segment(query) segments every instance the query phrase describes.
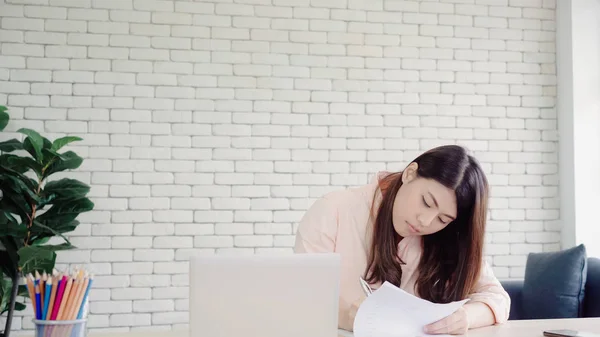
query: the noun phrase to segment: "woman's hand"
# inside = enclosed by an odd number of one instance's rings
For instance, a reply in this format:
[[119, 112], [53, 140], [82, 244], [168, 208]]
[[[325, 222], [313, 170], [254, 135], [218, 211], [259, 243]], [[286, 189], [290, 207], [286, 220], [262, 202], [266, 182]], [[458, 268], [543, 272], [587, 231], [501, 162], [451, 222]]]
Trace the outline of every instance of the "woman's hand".
[[447, 317], [424, 327], [425, 332], [429, 334], [451, 334], [455, 335], [464, 334], [470, 329], [493, 325], [495, 322], [494, 314], [489, 306], [481, 302], [468, 302], [452, 314]]
[[436, 322], [430, 324], [424, 327], [425, 333], [430, 334], [448, 334], [459, 335], [464, 334], [469, 330], [470, 324], [468, 314], [464, 305], [452, 314]]

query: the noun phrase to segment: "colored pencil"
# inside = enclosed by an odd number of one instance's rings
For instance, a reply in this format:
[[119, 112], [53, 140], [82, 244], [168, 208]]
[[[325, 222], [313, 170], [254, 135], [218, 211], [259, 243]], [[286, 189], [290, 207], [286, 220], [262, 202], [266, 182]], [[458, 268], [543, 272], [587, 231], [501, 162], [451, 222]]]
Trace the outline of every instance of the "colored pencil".
[[[58, 320], [63, 320], [62, 316], [64, 312], [67, 301], [68, 302], [73, 280], [71, 276], [65, 275], [66, 279], [65, 280], [65, 284], [62, 297], [60, 301], [55, 304], [58, 308], [57, 315], [55, 319]], [[51, 337], [53, 337], [57, 332], [60, 337], [64, 329], [64, 326], [55, 326], [51, 334]]]
[[31, 274], [30, 274], [26, 276], [27, 287], [34, 312], [35, 314], [36, 303], [35, 299], [35, 295], [34, 290], [35, 292], [34, 282], [33, 278]]
[[69, 276], [64, 292], [60, 305], [57, 316], [57, 320], [63, 320], [64, 312], [66, 309], [67, 303], [68, 303], [71, 290], [73, 282], [73, 277]]
[[68, 309], [67, 315], [67, 319], [71, 320], [75, 319], [76, 310], [78, 309], [81, 300], [83, 296], [83, 292], [85, 283], [86, 283], [87, 275], [81, 271], [78, 277], [77, 285], [76, 290], [73, 296], [72, 295], [73, 301]]
[[[34, 295], [35, 293], [35, 289], [39, 287], [41, 279], [41, 276], [38, 271], [35, 272], [34, 281]], [[36, 294], [36, 303], [34, 307], [35, 309], [36, 307], [36, 318], [38, 315], [37, 311], [38, 307], [37, 303], [38, 299]], [[40, 302], [40, 306], [41, 308], [41, 304]]]
[[45, 283], [44, 301], [42, 310], [42, 314], [41, 319], [45, 319], [49, 307], [51, 294], [52, 290], [52, 277], [51, 275]]
[[63, 275], [61, 280], [60, 283], [61, 283], [58, 290], [56, 300], [54, 304], [53, 311], [52, 310], [51, 320], [56, 320], [60, 306], [63, 296], [65, 288], [67, 281], [67, 275]]
[[51, 290], [50, 301], [48, 307], [46, 311], [46, 315], [44, 318], [45, 320], [49, 320], [51, 316], [52, 311], [56, 297], [56, 294], [60, 277], [60, 276], [56, 270], [54, 270], [52, 278], [54, 279]]
[[87, 285], [84, 295], [80, 304], [80, 306], [78, 314], [76, 319], [82, 319], [84, 314], [84, 310], [89, 293], [91, 287], [93, 282], [93, 275], [90, 275], [88, 284]]
[[77, 299], [79, 289], [83, 280], [83, 272], [81, 269], [77, 274], [77, 275], [74, 279], [71, 291], [71, 295], [70, 295], [66, 305], [63, 317], [66, 321], [71, 319], [71, 314], [72, 308], [75, 304], [75, 302]]
[[45, 291], [47, 279], [47, 275], [45, 271], [44, 271], [40, 279], [40, 293], [42, 301], [42, 313], [44, 309], [45, 295]]
[[36, 319], [41, 319], [42, 310], [41, 305], [42, 307], [41, 300], [40, 287], [39, 283], [35, 286], [35, 290], [36, 308]]
[[[69, 303], [65, 316], [65, 320], [73, 320], [75, 319], [74, 315], [75, 307], [77, 307], [80, 300], [81, 292], [83, 288], [83, 283], [85, 282], [85, 278], [86, 274], [83, 270], [78, 271], [76, 281], [74, 281], [73, 286], [71, 293], [71, 299], [72, 299]], [[67, 330], [65, 336], [71, 336], [73, 332], [74, 325], [70, 325]]]
[[84, 305], [84, 296], [89, 284], [89, 278], [87, 274], [87, 272], [83, 283], [81, 286], [78, 297], [77, 298], [76, 304], [73, 308], [72, 312], [71, 313], [71, 319], [76, 320], [81, 307]]
[[[24, 276], [27, 289], [32, 305], [34, 313], [35, 320], [61, 320], [65, 321], [78, 320], [86, 317], [88, 308], [87, 303], [91, 289], [94, 277], [85, 268], [78, 267], [60, 272], [55, 269], [51, 273], [35, 271]], [[68, 337], [80, 331], [80, 327], [70, 324], [62, 326], [38, 325], [38, 335], [45, 337]]]

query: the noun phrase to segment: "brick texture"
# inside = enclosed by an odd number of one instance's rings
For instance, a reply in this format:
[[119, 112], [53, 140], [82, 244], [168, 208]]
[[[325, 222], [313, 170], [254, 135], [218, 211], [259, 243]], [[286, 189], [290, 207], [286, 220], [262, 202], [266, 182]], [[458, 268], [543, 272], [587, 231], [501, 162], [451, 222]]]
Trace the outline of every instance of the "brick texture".
[[[466, 144], [483, 164], [492, 185], [490, 221], [486, 235], [486, 255], [499, 278], [523, 277], [526, 253], [559, 249], [559, 236], [555, 52], [555, 1], [509, 1], [451, 0], [431, 1], [376, 0], [298, 1], [0, 0], [0, 103], [10, 106], [14, 120], [8, 133], [27, 126], [52, 135], [77, 134], [86, 141], [70, 146], [87, 160], [76, 176], [90, 184], [97, 209], [81, 217], [82, 227], [70, 235], [80, 249], [59, 254], [58, 265], [89, 264], [101, 280], [91, 299], [89, 328], [118, 330], [179, 327], [187, 324], [187, 261], [193, 254], [247, 254], [290, 253], [298, 220], [315, 199], [329, 191], [366, 183], [377, 170], [398, 170], [422, 151], [441, 143]], [[30, 310], [18, 314], [14, 328], [31, 329]]]

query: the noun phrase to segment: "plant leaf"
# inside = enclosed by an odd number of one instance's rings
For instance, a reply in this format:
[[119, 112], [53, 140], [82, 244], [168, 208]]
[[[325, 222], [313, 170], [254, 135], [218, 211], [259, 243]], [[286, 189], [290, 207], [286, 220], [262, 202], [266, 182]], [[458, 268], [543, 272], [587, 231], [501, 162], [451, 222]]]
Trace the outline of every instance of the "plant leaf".
[[26, 309], [26, 305], [22, 303], [18, 302], [15, 302], [15, 310], [18, 311], [22, 311]]
[[45, 178], [52, 174], [66, 170], [71, 169], [75, 169], [79, 167], [84, 160], [72, 151], [68, 151], [62, 154], [62, 158], [55, 159], [48, 167], [44, 172], [43, 177]]
[[[29, 142], [33, 148], [35, 153], [34, 157], [39, 163], [43, 159], [42, 154], [42, 149], [44, 145], [44, 139], [39, 133], [34, 130], [26, 128], [22, 128], [16, 131], [24, 134], [28, 136], [24, 142], [24, 146]], [[27, 148], [27, 146], [24, 147]]]
[[10, 152], [23, 149], [23, 145], [22, 142], [16, 139], [12, 139], [2, 142], [0, 142], [0, 151], [5, 152]]
[[[0, 275], [0, 315], [5, 312], [9, 310], [10, 306], [10, 302], [13, 289], [13, 282], [12, 278], [6, 278]], [[18, 301], [15, 301], [15, 310], [23, 310], [21, 309], [17, 308]], [[20, 287], [17, 282], [17, 289], [21, 288]], [[19, 296], [18, 291], [17, 292], [17, 296]]]
[[66, 243], [70, 244], [70, 242], [62, 233], [70, 231], [75, 228], [68, 227], [64, 225], [58, 225], [57, 228], [53, 228], [44, 224], [37, 220], [34, 220], [32, 225], [30, 229], [32, 235], [34, 235], [41, 240], [47, 237], [56, 236], [60, 236]]
[[90, 211], [94, 208], [94, 203], [84, 196], [83, 198], [73, 199], [66, 199], [59, 203], [53, 204], [52, 207], [38, 217], [37, 220], [45, 224], [49, 227], [56, 229], [55, 225], [62, 223], [67, 223], [73, 221], [80, 213]]
[[28, 290], [26, 286], [27, 285], [19, 285], [18, 294], [16, 295], [21, 296], [29, 296]]
[[[11, 224], [15, 226], [19, 224], [19, 220], [18, 222], [11, 213], [5, 210], [0, 210], [0, 226], [5, 223], [10, 225]], [[1, 236], [1, 232], [0, 234]]]
[[12, 215], [16, 215], [20, 218], [20, 222], [29, 218], [29, 213], [24, 209], [26, 205], [18, 205], [12, 200], [8, 198], [3, 198], [0, 202], [0, 209], [2, 209], [6, 212], [10, 213]]
[[54, 251], [48, 249], [42, 248], [45, 246], [26, 246], [18, 250], [19, 260], [19, 264], [21, 268], [21, 273], [26, 274], [36, 271], [36, 270], [50, 272], [55, 265], [56, 255]]
[[61, 244], [59, 245], [29, 246], [22, 247], [18, 252], [19, 258], [19, 264], [21, 268], [21, 272], [25, 274], [36, 271], [46, 271], [47, 273], [51, 273], [56, 261], [56, 251], [76, 248], [69, 244]]
[[[9, 278], [0, 280], [0, 315], [9, 310], [10, 301], [10, 297], [12, 293], [12, 279]], [[28, 291], [25, 285], [18, 285], [17, 298], [15, 302], [15, 308], [14, 306], [15, 311], [20, 311], [25, 310], [26, 306], [18, 301], [18, 296], [28, 297]], [[4, 282], [4, 284], [1, 283]]]
[[10, 256], [8, 252], [4, 250], [0, 250], [0, 277], [3, 277], [5, 275], [12, 278], [12, 277], [16, 276], [16, 273], [17, 261], [13, 261]]
[[38, 156], [32, 143], [29, 138], [25, 138], [23, 142], [23, 149], [28, 152], [31, 156], [33, 158], [36, 160], [38, 160]]
[[3, 131], [5, 127], [6, 127], [8, 123], [10, 118], [7, 112], [6, 113], [7, 109], [5, 106], [1, 106], [0, 104], [0, 131]]
[[78, 247], [71, 245], [73, 244], [61, 243], [63, 244], [53, 245], [49, 245], [41, 246], [39, 247], [44, 247], [45, 249], [49, 249], [53, 251], [59, 251], [66, 250], [75, 249]]
[[[35, 190], [27, 183], [28, 179], [24, 181], [17, 177], [10, 175], [6, 175], [0, 179], [0, 188], [6, 186], [11, 189], [19, 195], [9, 194], [7, 198], [17, 198], [20, 200], [28, 196], [27, 204], [36, 204], [36, 205], [40, 202], [40, 198], [37, 194]], [[27, 207], [27, 211], [31, 214], [31, 207]], [[1, 183], [6, 181], [6, 184]]]
[[[18, 178], [24, 183], [32, 190], [37, 190], [39, 183], [35, 180], [11, 168], [4, 165], [0, 165], [0, 178], [4, 176], [5, 175], [10, 175], [14, 176]], [[11, 155], [7, 154], [8, 155], [4, 155], [0, 156], [1, 159], [4, 156], [13, 156], [15, 155]]]
[[[21, 303], [18, 298], [19, 296], [23, 297], [27, 297], [29, 296], [28, 291], [25, 285], [18, 285], [17, 298], [15, 302], [15, 308], [14, 306], [15, 311], [21, 311], [25, 309], [27, 309], [26, 308], [25, 304]], [[0, 301], [2, 301], [4, 296], [6, 296], [9, 300], [11, 295], [12, 287], [12, 281], [11, 279], [7, 280], [9, 281], [10, 286], [6, 288], [10, 289], [9, 292], [4, 292], [3, 294], [3, 290], [0, 290]], [[11, 303], [7, 302], [8, 305], [4, 309], [5, 310], [9, 310], [8, 306]], [[3, 309], [0, 309], [0, 311], [3, 310]]]
[[28, 157], [22, 157], [10, 154], [5, 154], [0, 156], [0, 162], [7, 167], [12, 169], [20, 173], [25, 173], [31, 169], [35, 172], [38, 177], [40, 177], [42, 173], [42, 169], [41, 165], [32, 158]]
[[0, 168], [10, 170], [21, 174], [25, 173], [30, 169], [26, 166], [19, 166], [17, 163], [23, 158], [13, 154], [4, 154], [0, 155]]
[[0, 315], [7, 311], [9, 306], [10, 300], [11, 295], [12, 281], [10, 278], [6, 278], [2, 275], [0, 275]]
[[[46, 158], [47, 153], [45, 152], [50, 150], [52, 146], [52, 142], [48, 139], [44, 137], [43, 140], [43, 145], [42, 154], [44, 157], [42, 161], [42, 164], [44, 167], [49, 163], [50, 159], [48, 158]], [[54, 155], [50, 155], [53, 157], [54, 157]]]
[[82, 141], [83, 139], [79, 137], [71, 136], [65, 136], [67, 137], [62, 137], [55, 140], [54, 141], [52, 145], [51, 150], [56, 151], [60, 150], [63, 147], [68, 144], [72, 142], [78, 141]]
[[55, 157], [57, 157], [61, 159], [65, 160], [68, 158], [61, 156], [63, 155], [49, 148], [44, 148], [42, 150], [44, 157], [45, 164], [48, 164], [50, 161], [55, 159]]
[[[42, 165], [44, 169], [44, 171], [57, 160], [67, 160], [68, 158], [63, 156], [59, 153], [49, 148], [44, 148], [43, 150], [42, 148], [43, 158]], [[49, 146], [51, 147], [51, 143]]]
[[12, 277], [14, 272], [18, 268], [19, 258], [17, 252], [23, 245], [23, 241], [15, 239], [16, 238], [8, 236], [6, 237], [0, 237], [0, 241], [6, 250], [0, 251], [0, 255], [2, 255], [2, 266], [4, 271], [7, 276]]
[[54, 198], [59, 199], [72, 198], [83, 197], [90, 191], [90, 187], [79, 180], [67, 178], [63, 178], [55, 181], [48, 182], [44, 188], [42, 194], [45, 196], [54, 196]]
[[21, 186], [17, 183], [15, 179], [9, 175], [0, 175], [0, 191], [2, 189], [3, 197], [0, 201], [0, 208], [11, 213], [16, 214], [21, 218], [21, 221], [28, 219], [32, 213], [31, 206], [25, 198], [25, 194], [22, 190]]
[[48, 237], [45, 237], [34, 240], [32, 240], [34, 241], [30, 244], [40, 246], [45, 244], [50, 240], [51, 236], [46, 236]]
[[[27, 228], [24, 224], [20, 224], [10, 221], [3, 223], [0, 220], [0, 236], [11, 236], [16, 238], [20, 240], [25, 240], [27, 233]], [[7, 217], [4, 211], [0, 212], [0, 217]]]
[[80, 223], [78, 220], [73, 220], [74, 215], [69, 214], [65, 216], [53, 216], [49, 218], [42, 218], [40, 222], [40, 217], [36, 218], [30, 230], [31, 236], [31, 245], [42, 245], [48, 242], [48, 238], [55, 236], [60, 236], [65, 242], [70, 243], [70, 241], [62, 234], [74, 231]]
[[56, 196], [57, 195], [51, 194], [53, 195], [44, 195], [40, 196], [40, 199], [37, 210], [42, 210], [46, 205], [51, 204], [54, 200]]

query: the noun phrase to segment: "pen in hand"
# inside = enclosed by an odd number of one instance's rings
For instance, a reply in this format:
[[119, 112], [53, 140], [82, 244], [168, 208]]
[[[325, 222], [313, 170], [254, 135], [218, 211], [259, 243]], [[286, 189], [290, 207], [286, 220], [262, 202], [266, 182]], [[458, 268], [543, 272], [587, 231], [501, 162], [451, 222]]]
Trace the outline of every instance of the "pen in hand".
[[361, 286], [367, 297], [373, 293], [371, 292], [373, 292], [371, 288], [365, 280], [361, 277], [359, 277], [359, 279]]

